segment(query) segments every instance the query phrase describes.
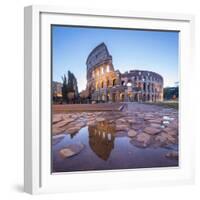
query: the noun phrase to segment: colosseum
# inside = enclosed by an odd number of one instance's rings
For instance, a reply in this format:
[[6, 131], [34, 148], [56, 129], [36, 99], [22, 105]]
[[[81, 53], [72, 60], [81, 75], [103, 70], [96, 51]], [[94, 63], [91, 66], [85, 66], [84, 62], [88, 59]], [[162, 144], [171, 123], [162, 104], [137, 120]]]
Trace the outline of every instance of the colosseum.
[[103, 42], [96, 47], [92, 51], [89, 55], [86, 62], [87, 68], [87, 87], [86, 91], [88, 91], [89, 97], [92, 101], [97, 102], [133, 102], [131, 101], [143, 102], [147, 101], [152, 102], [163, 101], [163, 80], [162, 76], [154, 72], [142, 70], [131, 70], [128, 72], [121, 73], [119, 70], [115, 70], [112, 61], [112, 57], [109, 52], [107, 47]]

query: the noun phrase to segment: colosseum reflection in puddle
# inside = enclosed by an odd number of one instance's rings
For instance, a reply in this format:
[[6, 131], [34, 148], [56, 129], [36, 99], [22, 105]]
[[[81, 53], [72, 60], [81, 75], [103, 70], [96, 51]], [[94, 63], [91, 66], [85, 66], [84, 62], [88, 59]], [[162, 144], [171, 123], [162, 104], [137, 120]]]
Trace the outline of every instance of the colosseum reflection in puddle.
[[88, 127], [89, 135], [89, 144], [91, 148], [100, 159], [106, 160], [108, 159], [111, 152], [114, 147], [115, 131], [115, 127], [105, 122], [101, 122], [94, 126], [90, 126]]
[[149, 101], [154, 102], [163, 100], [163, 80], [162, 76], [154, 72], [149, 71], [137, 70], [132, 70], [128, 72], [121, 73], [119, 70], [115, 70], [112, 61], [112, 57], [109, 52], [106, 45], [102, 43], [95, 48], [93, 50], [89, 55], [86, 62], [87, 66], [87, 86], [86, 90], [91, 98], [92, 101], [101, 102], [107, 102], [140, 101]]

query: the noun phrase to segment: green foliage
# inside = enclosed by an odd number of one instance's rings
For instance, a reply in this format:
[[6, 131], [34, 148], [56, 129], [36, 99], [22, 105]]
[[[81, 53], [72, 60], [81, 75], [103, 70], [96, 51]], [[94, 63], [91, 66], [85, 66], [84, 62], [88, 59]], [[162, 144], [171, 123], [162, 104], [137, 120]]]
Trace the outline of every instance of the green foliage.
[[[63, 100], [63, 101], [67, 103], [71, 103], [72, 100], [73, 104], [78, 98], [78, 91], [77, 80], [73, 73], [72, 74], [69, 70], [68, 72], [68, 76], [67, 78], [65, 74], [64, 74], [62, 78], [63, 82], [62, 92]], [[74, 98], [68, 98], [72, 96], [71, 94], [74, 93]]]
[[67, 97], [68, 89], [68, 85], [66, 75], [64, 74], [62, 78], [63, 82], [62, 93], [62, 97], [64, 102], [68, 102], [68, 95]]

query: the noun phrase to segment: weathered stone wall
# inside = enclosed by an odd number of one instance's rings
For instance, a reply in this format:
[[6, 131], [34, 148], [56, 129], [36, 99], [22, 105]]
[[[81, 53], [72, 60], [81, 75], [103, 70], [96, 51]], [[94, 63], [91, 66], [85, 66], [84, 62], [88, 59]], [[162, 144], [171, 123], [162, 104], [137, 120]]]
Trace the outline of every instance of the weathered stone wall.
[[127, 72], [121, 75], [121, 80], [123, 85], [127, 85], [129, 83], [131, 86], [132, 91], [128, 93], [130, 94], [129, 96], [131, 100], [146, 101], [163, 101], [163, 77], [158, 74], [154, 72], [139, 70], [132, 70], [129, 72]]

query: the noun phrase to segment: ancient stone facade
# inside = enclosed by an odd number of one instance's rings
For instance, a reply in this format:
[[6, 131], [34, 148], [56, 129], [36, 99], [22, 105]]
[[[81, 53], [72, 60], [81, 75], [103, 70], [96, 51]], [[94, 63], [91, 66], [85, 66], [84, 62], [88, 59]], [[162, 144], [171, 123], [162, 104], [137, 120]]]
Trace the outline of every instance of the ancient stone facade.
[[87, 89], [89, 96], [92, 101], [101, 102], [110, 102], [137, 101], [141, 102], [142, 101], [147, 101], [154, 102], [163, 100], [163, 80], [162, 76], [154, 72], [141, 70], [132, 70], [128, 72], [122, 73], [118, 70], [115, 70], [112, 61], [112, 57], [109, 52], [105, 44], [102, 43], [95, 48], [93, 50], [89, 55], [86, 62], [87, 68]]

